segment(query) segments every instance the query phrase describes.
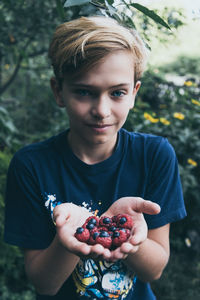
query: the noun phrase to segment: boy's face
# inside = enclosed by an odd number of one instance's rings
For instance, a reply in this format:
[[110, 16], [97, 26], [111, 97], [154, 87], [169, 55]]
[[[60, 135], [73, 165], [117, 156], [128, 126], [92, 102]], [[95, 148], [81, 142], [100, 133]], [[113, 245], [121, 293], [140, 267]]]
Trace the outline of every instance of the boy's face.
[[93, 146], [103, 144], [107, 147], [115, 144], [117, 137], [117, 132], [123, 125], [126, 120], [129, 111], [134, 105], [135, 97], [140, 86], [140, 82], [137, 82], [134, 88], [134, 74], [133, 59], [127, 51], [118, 51], [105, 57], [106, 58], [81, 77], [72, 81], [65, 79], [61, 91], [56, 87], [56, 83], [52, 84], [52, 86], [56, 100], [59, 106], [66, 108], [69, 117], [70, 127], [70, 138], [78, 144], [76, 145], [84, 145]]

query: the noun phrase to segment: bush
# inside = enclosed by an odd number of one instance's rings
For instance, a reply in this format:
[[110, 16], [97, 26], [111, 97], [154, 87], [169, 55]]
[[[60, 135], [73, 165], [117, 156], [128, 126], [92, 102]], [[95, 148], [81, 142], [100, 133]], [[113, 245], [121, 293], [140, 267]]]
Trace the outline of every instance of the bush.
[[[171, 225], [171, 259], [161, 279], [157, 282], [153, 283], [158, 299], [167, 300], [187, 298], [192, 300], [198, 298], [200, 294], [199, 276], [200, 264], [200, 255], [199, 251], [200, 239], [200, 219], [198, 213], [200, 210], [200, 188], [199, 184], [200, 172], [200, 141], [199, 137], [200, 119], [200, 82], [198, 78], [195, 79], [190, 77], [178, 85], [171, 81], [166, 81], [161, 71], [157, 69], [148, 71], [143, 78], [143, 85], [137, 99], [135, 108], [130, 113], [124, 128], [130, 130], [144, 132], [166, 137], [174, 147], [178, 159], [184, 197], [188, 216], [180, 222], [175, 223]], [[187, 74], [187, 69], [184, 73]]]
[[5, 153], [9, 150], [7, 149], [4, 150], [8, 150], [4, 152], [0, 152], [0, 300], [33, 300], [33, 294], [32, 289], [26, 278], [24, 270], [23, 255], [20, 249], [16, 247], [7, 245], [3, 241], [3, 235], [4, 213], [4, 199], [6, 180], [6, 176], [9, 163], [12, 155], [9, 153]]

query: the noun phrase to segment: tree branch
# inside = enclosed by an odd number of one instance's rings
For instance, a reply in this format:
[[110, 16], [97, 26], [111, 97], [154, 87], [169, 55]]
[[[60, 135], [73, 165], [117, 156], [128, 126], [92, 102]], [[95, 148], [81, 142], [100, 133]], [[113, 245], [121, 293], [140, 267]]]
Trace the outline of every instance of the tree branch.
[[7, 81], [7, 82], [0, 87], [0, 95], [2, 95], [11, 83], [12, 83], [16, 76], [19, 70], [21, 63], [21, 62], [23, 58], [22, 56], [19, 56], [18, 61], [14, 70], [14, 71], [11, 76]]

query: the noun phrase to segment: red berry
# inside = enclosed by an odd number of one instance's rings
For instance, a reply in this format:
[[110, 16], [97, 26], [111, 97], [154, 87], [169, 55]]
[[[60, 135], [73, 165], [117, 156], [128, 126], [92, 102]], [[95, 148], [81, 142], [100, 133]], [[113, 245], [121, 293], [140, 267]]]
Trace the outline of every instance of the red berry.
[[126, 232], [125, 232], [122, 230], [117, 230], [119, 231], [115, 231], [113, 234], [112, 239], [112, 244], [114, 247], [118, 247], [122, 245], [121, 244], [127, 241], [127, 236]]
[[82, 242], [86, 242], [88, 241], [90, 237], [90, 233], [88, 229], [87, 228], [79, 227], [78, 227], [76, 231], [75, 236], [78, 240]]
[[124, 231], [126, 233], [127, 237], [128, 240], [129, 236], [130, 238], [131, 232], [129, 229], [125, 228], [120, 228], [120, 230]]
[[100, 235], [100, 233], [96, 228], [91, 231], [90, 232], [90, 237], [88, 241], [88, 244], [93, 245], [94, 245], [98, 242], [96, 242], [96, 238]]
[[116, 222], [118, 227], [123, 228], [132, 229], [133, 225], [133, 222], [132, 217], [126, 214], [119, 214], [116, 219]]
[[102, 217], [101, 217], [99, 221], [99, 225], [105, 227], [109, 227], [112, 222], [112, 219], [110, 217], [104, 216]]
[[99, 226], [99, 218], [95, 216], [92, 216], [88, 217], [83, 225], [83, 227], [88, 229], [90, 230], [94, 228]]
[[108, 227], [98, 227], [98, 229], [100, 232], [104, 231], [108, 231]]
[[105, 248], [106, 248], [110, 249], [112, 244], [112, 239], [108, 232], [104, 231], [103, 231], [99, 234], [100, 235], [96, 237], [96, 243], [100, 244]]

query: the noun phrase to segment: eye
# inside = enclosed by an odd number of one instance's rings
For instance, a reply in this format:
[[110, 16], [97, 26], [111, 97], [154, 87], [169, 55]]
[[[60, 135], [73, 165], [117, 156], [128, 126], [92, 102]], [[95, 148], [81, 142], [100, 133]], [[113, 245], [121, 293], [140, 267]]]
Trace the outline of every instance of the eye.
[[117, 91], [113, 91], [111, 95], [114, 97], [121, 97], [125, 96], [126, 92], [125, 94], [125, 91], [121, 90], [115, 90]]
[[74, 91], [74, 94], [79, 95], [77, 96], [84, 97], [91, 96], [92, 93], [88, 90], [84, 89], [78, 89]]

